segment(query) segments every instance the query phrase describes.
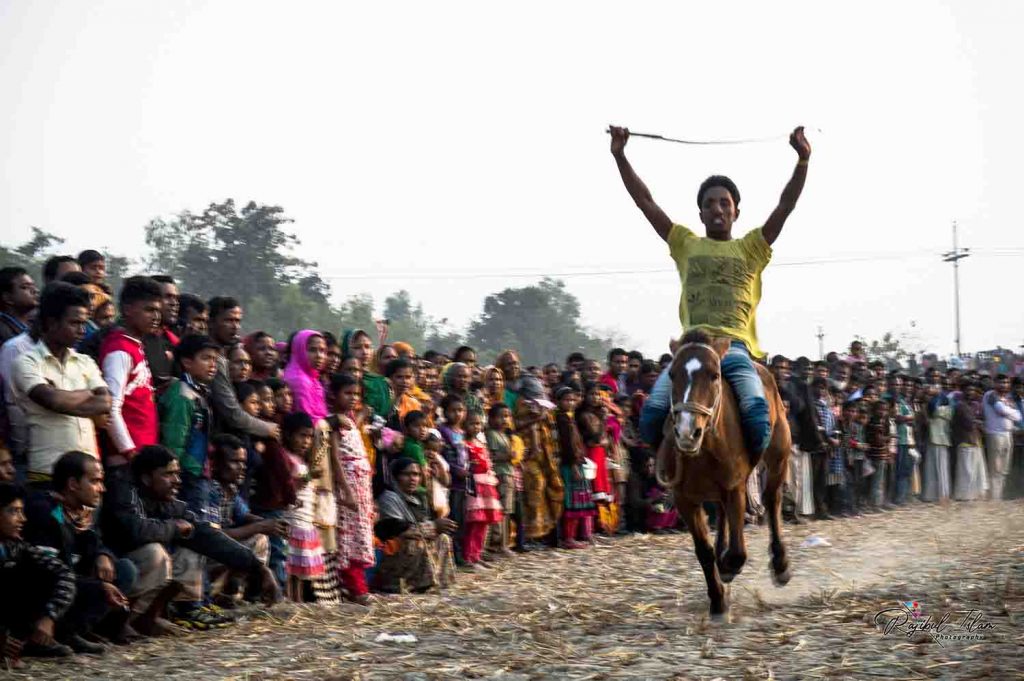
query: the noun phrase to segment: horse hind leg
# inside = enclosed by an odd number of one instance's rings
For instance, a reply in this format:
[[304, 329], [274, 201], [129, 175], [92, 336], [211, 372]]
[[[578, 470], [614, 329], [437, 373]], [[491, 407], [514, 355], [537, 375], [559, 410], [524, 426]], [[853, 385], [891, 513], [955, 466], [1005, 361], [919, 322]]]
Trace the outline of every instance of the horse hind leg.
[[785, 586], [791, 579], [790, 567], [786, 549], [782, 540], [782, 499], [781, 490], [788, 462], [787, 457], [781, 457], [781, 463], [778, 459], [769, 468], [764, 500], [770, 528], [770, 545], [772, 577], [776, 586]]
[[680, 504], [679, 508], [691, 533], [694, 545], [695, 552], [704, 574], [707, 585], [707, 591], [710, 602], [710, 613], [713, 619], [721, 620], [725, 618], [728, 610], [728, 605], [723, 584], [718, 573], [714, 551], [709, 538], [709, 533], [706, 516], [700, 504], [688, 501]]
[[728, 585], [741, 571], [747, 559], [744, 534], [745, 506], [745, 487], [725, 491], [723, 507], [723, 522], [719, 528], [719, 537], [728, 530], [728, 547], [726, 551], [718, 554], [718, 568], [722, 581]]

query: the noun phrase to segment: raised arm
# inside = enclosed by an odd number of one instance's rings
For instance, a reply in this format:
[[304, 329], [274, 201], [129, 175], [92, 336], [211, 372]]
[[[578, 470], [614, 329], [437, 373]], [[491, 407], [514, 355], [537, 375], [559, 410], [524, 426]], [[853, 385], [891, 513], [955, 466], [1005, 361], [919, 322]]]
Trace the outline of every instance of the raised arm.
[[811, 148], [804, 134], [804, 129], [801, 125], [795, 129], [790, 137], [790, 144], [798, 154], [798, 161], [791, 177], [783, 191], [779, 203], [763, 226], [762, 235], [769, 245], [773, 244], [780, 234], [786, 220], [795, 207], [805, 183]]
[[610, 126], [609, 131], [611, 135], [611, 151], [620, 173], [623, 183], [631, 197], [658, 234], [663, 240], [667, 241], [672, 227], [672, 221], [654, 201], [650, 191], [636, 173], [625, 156], [624, 149], [629, 137], [629, 130], [625, 128]]

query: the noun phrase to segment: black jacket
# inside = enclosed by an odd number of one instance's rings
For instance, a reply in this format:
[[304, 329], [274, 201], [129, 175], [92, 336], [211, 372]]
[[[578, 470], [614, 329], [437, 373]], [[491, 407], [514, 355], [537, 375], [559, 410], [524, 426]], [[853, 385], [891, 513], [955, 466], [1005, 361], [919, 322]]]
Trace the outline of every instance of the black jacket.
[[115, 555], [104, 546], [98, 526], [95, 522], [91, 528], [80, 530], [68, 521], [61, 522], [55, 514], [60, 504], [50, 493], [36, 493], [28, 499], [25, 510], [27, 521], [24, 532], [24, 537], [27, 542], [36, 546], [54, 548], [62, 561], [81, 577], [94, 577], [96, 560], [101, 555], [107, 555], [113, 559]]
[[805, 452], [814, 452], [821, 451], [825, 448], [825, 444], [818, 430], [813, 407], [814, 402], [810, 386], [794, 378], [779, 388], [782, 399], [790, 404], [787, 414], [790, 425], [793, 443]]
[[[131, 482], [126, 467], [109, 471], [107, 481], [108, 491], [104, 501], [103, 528], [107, 544], [119, 555], [124, 555], [149, 543], [159, 543], [170, 549], [178, 545], [213, 559], [233, 570], [255, 572], [261, 569], [262, 564], [250, 549], [234, 540], [207, 522], [199, 522], [183, 500], [176, 499], [163, 503], [147, 497]], [[185, 520], [193, 525], [193, 532], [187, 538], [180, 536], [175, 520]]]

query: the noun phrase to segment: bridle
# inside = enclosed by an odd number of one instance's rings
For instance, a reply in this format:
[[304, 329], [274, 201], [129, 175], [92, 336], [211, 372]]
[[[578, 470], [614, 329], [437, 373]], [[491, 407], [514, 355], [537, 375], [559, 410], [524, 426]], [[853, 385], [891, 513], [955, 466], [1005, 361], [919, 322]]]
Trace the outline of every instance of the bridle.
[[[674, 437], [676, 419], [683, 413], [699, 414], [708, 417], [708, 422], [705, 434], [714, 433], [719, 420], [722, 389], [719, 384], [712, 407], [700, 403], [688, 400], [678, 404], [670, 391], [670, 418]], [[662, 456], [659, 451], [655, 461], [655, 476], [659, 484], [669, 489], [676, 487], [682, 480], [682, 460], [684, 456], [683, 452], [676, 447], [673, 440], [672, 449], [676, 457], [676, 464], [674, 474], [671, 480], [664, 477]], [[688, 343], [677, 350], [676, 357], [685, 347], [697, 347], [708, 350], [714, 357], [719, 357], [718, 352], [710, 345], [703, 343]]]
[[[674, 423], [680, 414], [684, 412], [703, 415], [708, 417], [707, 432], [714, 432], [717, 425], [722, 392], [720, 384], [715, 394], [715, 398], [711, 407], [690, 400], [680, 403], [675, 402], [674, 395], [670, 394], [670, 415]], [[679, 352], [688, 347], [697, 347], [708, 350], [713, 356], [718, 357], [717, 351], [709, 345], [702, 343], [689, 343], [680, 348]]]

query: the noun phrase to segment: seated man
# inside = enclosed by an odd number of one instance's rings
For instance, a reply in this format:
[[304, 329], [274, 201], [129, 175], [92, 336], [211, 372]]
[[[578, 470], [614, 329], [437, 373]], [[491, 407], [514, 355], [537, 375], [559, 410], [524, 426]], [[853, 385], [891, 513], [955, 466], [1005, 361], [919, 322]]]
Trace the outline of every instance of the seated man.
[[[288, 538], [288, 524], [282, 519], [265, 519], [251, 513], [247, 504], [239, 493], [241, 486], [246, 478], [247, 452], [242, 442], [235, 436], [228, 434], [218, 434], [212, 440], [211, 458], [213, 478], [210, 484], [209, 502], [207, 506], [210, 524], [219, 525], [224, 534], [250, 548], [264, 566], [268, 563], [270, 550], [269, 536]], [[224, 587], [214, 600], [221, 607], [233, 608], [240, 584], [240, 579], [248, 576], [228, 572], [222, 565], [211, 562], [208, 566], [210, 581], [215, 586], [225, 576]], [[260, 584], [250, 581], [247, 593], [252, 594]]]
[[0, 605], [0, 663], [14, 667], [20, 666], [20, 656], [65, 657], [73, 654], [72, 649], [55, 641], [54, 637], [56, 625], [73, 602], [75, 595], [75, 580], [71, 569], [55, 556], [24, 541], [21, 534], [25, 524], [24, 505], [25, 493], [21, 487], [8, 483], [0, 483]]
[[78, 653], [103, 653], [105, 647], [87, 639], [95, 629], [103, 632], [116, 642], [127, 642], [130, 632], [125, 631], [128, 614], [126, 592], [130, 590], [136, 574], [133, 564], [125, 559], [118, 559], [103, 545], [94, 514], [102, 499], [104, 474], [100, 462], [89, 454], [72, 450], [58, 460], [53, 469], [53, 492], [42, 492], [31, 496], [26, 505], [27, 524], [25, 530], [25, 541], [52, 552], [74, 571], [76, 582], [76, 598], [71, 608], [57, 626], [57, 638]]
[[163, 616], [166, 605], [174, 599], [188, 604], [178, 612], [177, 620], [199, 630], [225, 623], [224, 619], [193, 605], [201, 602], [203, 597], [203, 568], [200, 556], [211, 558], [234, 570], [251, 576], [259, 581], [265, 599], [273, 603], [280, 595], [275, 578], [250, 549], [240, 544], [206, 521], [199, 520], [176, 495], [181, 484], [179, 463], [172, 452], [159, 445], [143, 447], [131, 462], [132, 482], [121, 479], [109, 489], [105, 499], [103, 517], [104, 535], [109, 546], [120, 555], [132, 559], [140, 574], [129, 596], [135, 618], [133, 626], [143, 634], [164, 633], [175, 629]]
[[[630, 134], [626, 128], [611, 127], [611, 150], [628, 193], [661, 238], [666, 242], [679, 273], [682, 290], [679, 307], [680, 322], [684, 332], [700, 329], [713, 336], [731, 338], [731, 345], [721, 362], [722, 378], [730, 384], [736, 396], [746, 445], [751, 454], [760, 454], [768, 447], [771, 437], [768, 403], [753, 360], [764, 355], [758, 346], [756, 328], [756, 309], [761, 297], [761, 274], [771, 258], [773, 245], [794, 208], [804, 186], [811, 149], [800, 126], [790, 136], [790, 144], [798, 154], [798, 162], [777, 206], [762, 226], [734, 241], [732, 234], [733, 223], [739, 216], [740, 191], [728, 177], [710, 176], [699, 188], [697, 198], [700, 219], [708, 236], [700, 237], [682, 225], [674, 223], [654, 201], [650, 192], [627, 160], [624, 150]], [[661, 376], [644, 408], [641, 426], [643, 436], [650, 441], [660, 437], [661, 425], [669, 411], [671, 383], [666, 371]]]

